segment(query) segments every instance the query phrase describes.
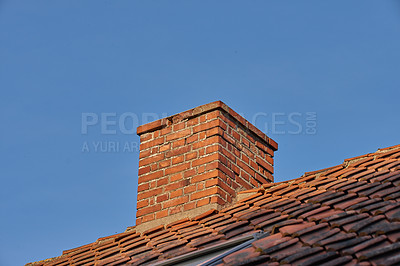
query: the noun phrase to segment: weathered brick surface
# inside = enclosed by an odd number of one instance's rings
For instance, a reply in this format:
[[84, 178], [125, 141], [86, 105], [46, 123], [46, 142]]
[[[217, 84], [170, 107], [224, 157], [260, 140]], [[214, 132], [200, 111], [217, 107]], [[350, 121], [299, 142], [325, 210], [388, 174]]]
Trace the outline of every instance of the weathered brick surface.
[[265, 183], [273, 182], [273, 161], [274, 151], [278, 149], [276, 142], [271, 139], [227, 106], [221, 102], [213, 102], [176, 115], [153, 122], [139, 127], [137, 131], [141, 141], [140, 147], [138, 201], [137, 208], [137, 225], [211, 204], [222, 206], [233, 201], [238, 191], [258, 187]]

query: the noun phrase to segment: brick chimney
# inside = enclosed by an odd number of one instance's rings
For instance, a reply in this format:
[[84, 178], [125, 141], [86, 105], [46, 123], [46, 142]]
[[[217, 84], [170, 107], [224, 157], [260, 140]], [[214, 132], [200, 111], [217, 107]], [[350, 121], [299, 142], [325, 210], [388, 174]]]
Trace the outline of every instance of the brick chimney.
[[237, 192], [259, 187], [263, 184], [273, 182], [273, 157], [278, 144], [222, 102], [217, 101], [159, 120], [137, 127], [137, 133], [140, 137], [140, 150], [137, 205], [136, 222], [136, 230], [141, 231], [163, 224], [167, 224], [186, 217], [193, 217], [212, 209], [220, 209], [235, 201]]

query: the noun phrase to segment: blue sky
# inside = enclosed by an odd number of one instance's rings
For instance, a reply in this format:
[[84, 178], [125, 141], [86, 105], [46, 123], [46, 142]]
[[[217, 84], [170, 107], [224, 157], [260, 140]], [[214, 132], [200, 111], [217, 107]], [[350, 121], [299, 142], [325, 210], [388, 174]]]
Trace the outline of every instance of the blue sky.
[[[115, 134], [103, 134], [100, 122], [88, 128], [87, 134], [82, 134], [82, 114], [100, 115], [111, 112], [110, 121], [117, 121], [124, 114], [138, 120], [126, 120], [125, 128], [134, 127], [146, 121], [146, 117], [170, 115], [216, 100], [221, 100], [240, 113], [280, 144], [275, 159], [275, 182], [299, 177], [305, 172], [340, 164], [343, 159], [375, 151], [380, 148], [399, 144], [400, 120], [398, 111], [400, 75], [400, 3], [393, 1], [92, 1], [4, 1], [0, 1], [0, 112], [1, 124], [0, 139], [1, 161], [0, 212], [0, 265], [16, 265], [60, 255], [62, 251], [95, 241], [99, 237], [124, 231], [126, 227], [134, 225], [135, 215], [138, 157], [138, 150], [124, 151], [81, 151], [84, 143], [138, 143], [137, 134], [123, 134], [120, 123], [114, 126]], [[312, 134], [306, 130], [311, 127], [318, 130]]]

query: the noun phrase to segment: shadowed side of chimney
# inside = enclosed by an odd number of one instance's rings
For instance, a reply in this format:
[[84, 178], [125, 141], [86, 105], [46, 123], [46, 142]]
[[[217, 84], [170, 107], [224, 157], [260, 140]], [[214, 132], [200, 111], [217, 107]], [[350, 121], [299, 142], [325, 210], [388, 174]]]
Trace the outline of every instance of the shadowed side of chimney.
[[263, 184], [273, 182], [273, 159], [274, 153], [277, 149], [277, 143], [268, 137], [262, 132], [222, 102], [217, 101], [159, 120], [138, 127], [137, 133], [140, 137], [140, 150], [136, 226], [137, 231], [143, 231], [156, 226], [173, 222], [186, 217], [192, 217], [212, 209], [220, 209], [235, 201], [237, 192], [258, 187]]

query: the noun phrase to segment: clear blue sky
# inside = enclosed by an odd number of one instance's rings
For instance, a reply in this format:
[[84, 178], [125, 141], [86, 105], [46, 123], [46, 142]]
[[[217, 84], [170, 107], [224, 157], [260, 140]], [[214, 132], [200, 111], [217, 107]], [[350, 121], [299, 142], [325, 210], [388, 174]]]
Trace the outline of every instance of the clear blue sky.
[[[2, 0], [0, 4], [0, 112], [1, 122], [0, 141], [1, 159], [0, 212], [0, 265], [16, 265], [60, 255], [62, 251], [95, 241], [99, 237], [124, 231], [126, 227], [134, 225], [136, 198], [138, 151], [97, 151], [82, 152], [82, 144], [102, 141], [124, 144], [138, 141], [136, 134], [124, 134], [118, 125], [109, 127], [116, 129], [116, 134], [103, 134], [100, 123], [89, 127], [87, 134], [82, 134], [82, 113], [91, 113], [100, 117], [102, 113], [115, 113], [109, 120], [117, 120], [124, 114], [131, 118], [137, 116], [139, 121], [127, 120], [126, 128], [142, 124], [144, 114], [171, 115], [216, 100], [221, 100], [251, 121], [257, 116], [256, 125], [280, 144], [276, 157], [276, 182], [299, 177], [305, 172], [340, 164], [345, 158], [375, 151], [379, 148], [399, 144], [400, 24], [400, 3], [393, 1], [124, 1], [18, 1]], [[307, 112], [316, 112], [316, 134], [307, 134]], [[294, 114], [295, 124], [289, 121], [290, 114]], [[273, 113], [276, 127], [272, 133]]]

